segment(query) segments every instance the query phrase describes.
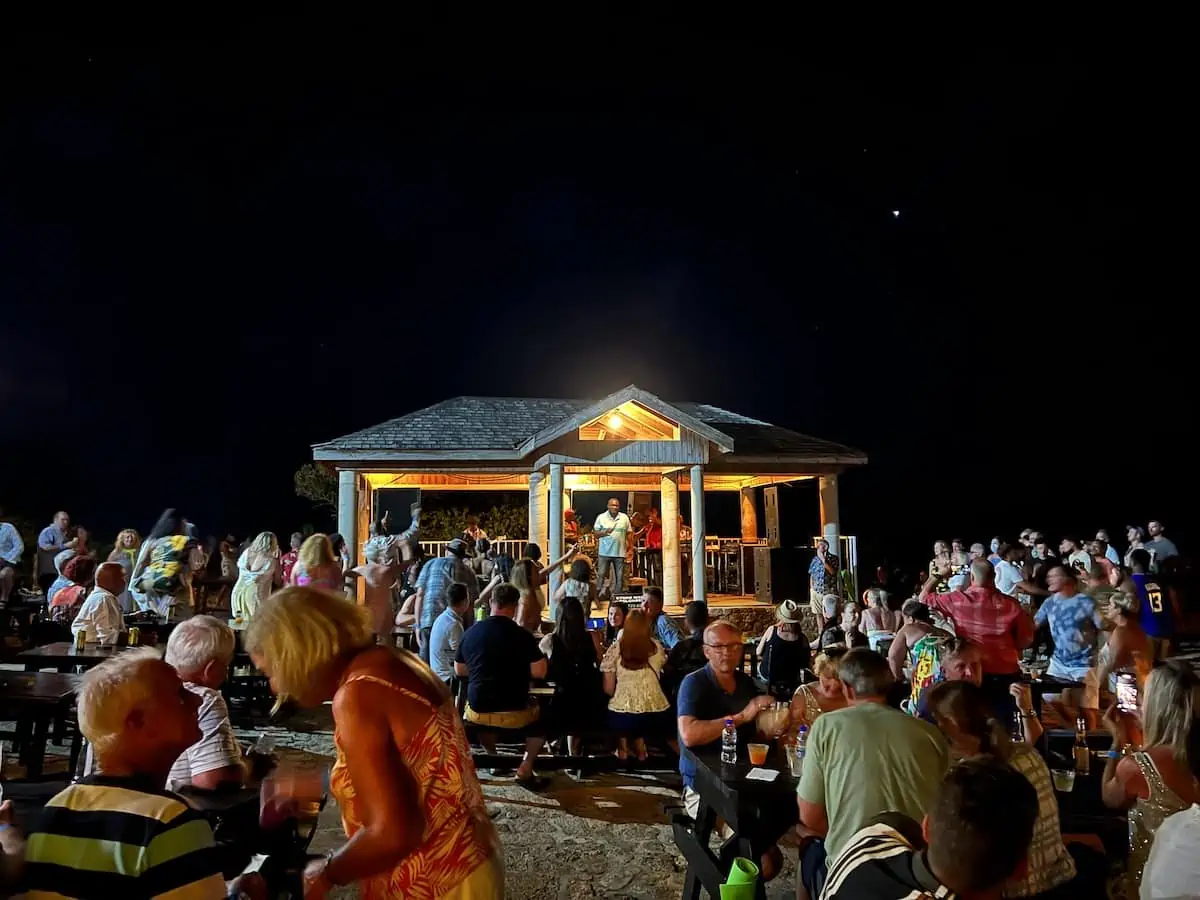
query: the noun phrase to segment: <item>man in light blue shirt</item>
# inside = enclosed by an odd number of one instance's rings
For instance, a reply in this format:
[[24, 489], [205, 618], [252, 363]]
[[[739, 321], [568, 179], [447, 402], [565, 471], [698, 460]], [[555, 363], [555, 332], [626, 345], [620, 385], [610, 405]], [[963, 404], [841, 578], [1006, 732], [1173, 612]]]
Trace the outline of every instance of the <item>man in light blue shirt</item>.
[[438, 616], [433, 625], [430, 635], [430, 667], [440, 680], [450, 686], [454, 675], [454, 662], [464, 631], [471, 606], [466, 586], [460, 583], [451, 583], [447, 589], [448, 605]]
[[15, 567], [19, 564], [24, 552], [24, 544], [17, 530], [10, 522], [0, 522], [0, 609], [5, 608], [15, 582]]
[[68, 512], [60, 511], [55, 514], [52, 524], [43, 529], [38, 535], [37, 574], [39, 585], [44, 592], [55, 581], [59, 574], [55, 566], [55, 557], [65, 549], [74, 549], [78, 541], [70, 527], [70, 518]]
[[599, 538], [597, 570], [597, 585], [602, 590], [610, 570], [612, 577], [610, 597], [623, 592], [626, 551], [626, 542], [632, 527], [629, 517], [620, 510], [620, 501], [616, 498], [610, 498], [607, 504], [607, 510], [596, 518], [593, 528], [594, 534]]
[[1083, 683], [1083, 698], [1079, 705], [1089, 716], [1089, 727], [1094, 727], [1092, 711], [1096, 711], [1094, 718], [1098, 719], [1099, 687], [1095, 669], [1099, 634], [1103, 625], [1103, 618], [1092, 597], [1080, 592], [1076, 574], [1069, 564], [1054, 564], [1047, 573], [1047, 584], [1053, 594], [1043, 602], [1034, 617], [1035, 624], [1039, 626], [1048, 621], [1054, 645], [1054, 649], [1046, 674], [1053, 678]]
[[651, 621], [651, 628], [655, 638], [669, 651], [675, 647], [683, 637], [681, 631], [671, 618], [663, 613], [663, 594], [661, 588], [650, 586], [645, 589], [642, 606], [644, 612]]

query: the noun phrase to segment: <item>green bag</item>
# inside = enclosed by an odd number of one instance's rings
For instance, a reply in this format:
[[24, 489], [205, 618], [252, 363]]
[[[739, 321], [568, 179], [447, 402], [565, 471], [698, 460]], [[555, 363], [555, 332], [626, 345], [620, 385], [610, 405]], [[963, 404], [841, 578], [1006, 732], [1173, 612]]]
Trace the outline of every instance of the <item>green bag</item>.
[[757, 882], [760, 870], [756, 864], [746, 858], [738, 857], [733, 860], [728, 878], [720, 889], [721, 900], [754, 900]]

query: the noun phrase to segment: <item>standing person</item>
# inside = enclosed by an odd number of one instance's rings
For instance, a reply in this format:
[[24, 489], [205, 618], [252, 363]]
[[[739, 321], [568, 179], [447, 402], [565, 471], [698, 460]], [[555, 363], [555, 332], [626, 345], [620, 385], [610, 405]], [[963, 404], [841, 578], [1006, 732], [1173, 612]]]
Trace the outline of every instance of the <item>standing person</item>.
[[248, 620], [253, 617], [258, 607], [270, 594], [274, 585], [279, 553], [277, 538], [272, 532], [262, 532], [238, 558], [238, 579], [232, 590], [231, 611], [235, 618]]
[[956, 634], [979, 648], [982, 656], [983, 686], [999, 712], [1005, 714], [1005, 721], [1010, 721], [1014, 710], [1008, 686], [1021, 679], [1019, 661], [1021, 652], [1033, 643], [1036, 630], [1032, 618], [1014, 599], [996, 588], [992, 566], [984, 559], [977, 559], [970, 564], [971, 585], [964, 589], [938, 594], [933, 592], [933, 577], [924, 586], [921, 598], [934, 612], [939, 612], [953, 621]]
[[472, 609], [465, 585], [456, 582], [449, 585], [447, 593], [448, 604], [435, 621], [430, 634], [430, 666], [434, 673], [450, 689], [454, 676], [454, 662]]
[[[1128, 546], [1124, 560], [1125, 568], [1132, 568], [1130, 556], [1133, 551], [1137, 549], [1145, 549], [1145, 542], [1144, 544], [1145, 532], [1141, 527], [1132, 525], [1127, 527], [1126, 532]], [[1151, 563], [1153, 563], [1153, 555], [1151, 555]]]
[[645, 575], [650, 585], [662, 587], [663, 567], [663, 537], [662, 524], [659, 511], [651, 506], [647, 514], [647, 523], [644, 530], [644, 558], [646, 570]]
[[1113, 545], [1106, 529], [1099, 529], [1096, 534], [1095, 539], [1096, 543], [1100, 545], [1104, 556], [1113, 566], [1120, 566], [1122, 563], [1122, 558], [1120, 554]]
[[16, 528], [11, 523], [0, 521], [0, 610], [5, 609], [15, 583], [15, 571], [20, 562], [24, 552], [24, 544]]
[[296, 565], [292, 568], [292, 584], [296, 586], [311, 587], [342, 594], [344, 590], [344, 579], [341, 562], [335, 554], [332, 543], [326, 535], [317, 533], [309, 536], [303, 543], [300, 548]]
[[592, 581], [592, 571], [590, 562], [584, 555], [572, 560], [568, 574], [551, 599], [551, 619], [557, 623], [565, 599], [569, 597], [577, 599], [580, 603], [586, 618], [590, 616], [592, 610], [598, 602], [598, 598], [595, 586]]
[[670, 703], [660, 685], [660, 674], [667, 658], [660, 644], [652, 638], [646, 614], [635, 609], [627, 618], [626, 625], [617, 653], [606, 656], [601, 665], [605, 693], [611, 698], [608, 703], [608, 729], [618, 735], [617, 759], [628, 759], [630, 737], [637, 760], [644, 762], [648, 759], [644, 736], [670, 732]]
[[1049, 621], [1054, 648], [1046, 674], [1050, 677], [1083, 684], [1083, 693], [1078, 705], [1087, 720], [1089, 729], [1096, 727], [1099, 717], [1099, 685], [1095, 668], [1098, 636], [1103, 624], [1103, 618], [1092, 597], [1080, 592], [1074, 570], [1068, 565], [1056, 563], [1047, 571], [1047, 584], [1052, 593], [1037, 611], [1034, 620], [1037, 627]]
[[916, 598], [911, 598], [903, 603], [901, 610], [903, 625], [896, 634], [889, 649], [888, 658], [894, 677], [897, 681], [907, 681], [904, 670], [906, 663], [911, 662], [911, 651], [922, 638], [940, 630], [933, 625], [929, 607]]
[[464, 584], [473, 607], [479, 595], [478, 581], [474, 573], [465, 562], [468, 552], [467, 544], [459, 537], [447, 543], [443, 558], [430, 560], [423, 565], [416, 586], [414, 609], [417, 631], [418, 648], [422, 660], [429, 663], [429, 637], [435, 620], [448, 605], [448, 586], [455, 582]]
[[1183, 612], [1177, 598], [1163, 591], [1154, 576], [1150, 574], [1152, 557], [1149, 551], [1143, 548], [1137, 548], [1129, 552], [1130, 579], [1139, 601], [1139, 620], [1154, 649], [1154, 660], [1161, 660], [1169, 656], [1176, 621], [1183, 621]]
[[520, 600], [516, 617], [517, 624], [536, 635], [540, 634], [544, 607], [535, 563], [532, 559], [526, 558], [516, 562], [510, 577], [510, 582], [520, 593]]
[[[399, 564], [394, 563], [386, 546], [368, 541], [364, 548], [364, 564], [355, 568], [351, 571], [363, 579], [364, 587], [364, 604], [370, 614], [374, 631], [377, 636], [386, 638], [390, 637], [395, 617], [393, 602], [398, 590], [397, 580], [400, 570]], [[410, 552], [405, 545], [404, 552]]]
[[816, 555], [810, 563], [808, 572], [810, 581], [810, 609], [816, 618], [819, 632], [824, 630], [828, 617], [825, 612], [824, 601], [825, 596], [830, 593], [838, 593], [839, 560], [836, 555], [830, 553], [830, 546], [827, 541], [821, 540], [817, 542]]
[[39, 533], [37, 541], [37, 578], [40, 589], [45, 593], [58, 576], [54, 561], [56, 556], [64, 550], [77, 548], [78, 542], [76, 535], [70, 530], [70, 515], [64, 511], [60, 511], [55, 514], [52, 523]]
[[555, 631], [542, 639], [538, 647], [549, 660], [548, 681], [554, 682], [555, 687], [550, 706], [550, 716], [554, 729], [567, 735], [570, 755], [579, 756], [582, 750], [582, 734], [592, 729], [601, 708], [600, 699], [603, 695], [602, 681], [598, 666], [600, 660], [597, 644], [587, 630], [583, 607], [576, 597], [567, 597], [562, 601]]
[[139, 555], [142, 541], [140, 536], [136, 530], [128, 528], [120, 531], [116, 537], [113, 549], [110, 554], [107, 561], [121, 564], [126, 573], [131, 573]]
[[1154, 657], [1151, 643], [1139, 621], [1140, 602], [1137, 596], [1120, 591], [1114, 591], [1105, 610], [1106, 617], [1113, 627], [1104, 643], [1100, 646], [1097, 656], [1097, 680], [1101, 689], [1115, 696], [1119, 673], [1130, 673], [1135, 675], [1139, 689], [1143, 691]]
[[291, 584], [292, 572], [298, 560], [299, 550], [304, 540], [303, 535], [299, 532], [294, 532], [290, 537], [289, 550], [283, 553], [280, 557], [276, 573], [276, 586], [285, 586]]
[[855, 833], [881, 811], [892, 811], [920, 820], [930, 811], [949, 763], [945, 740], [934, 726], [887, 706], [887, 698], [893, 682], [886, 659], [874, 651], [859, 647], [842, 657], [838, 669], [848, 704], [847, 708], [822, 715], [813, 723], [808, 739], [807, 754], [798, 787], [799, 818], [804, 832], [824, 842], [811, 841], [801, 852], [801, 879], [811, 898], [821, 895], [827, 859], [834, 862]]
[[469, 539], [472, 543], [477, 544], [479, 540], [489, 538], [488, 534], [484, 529], [480, 527], [478, 516], [472, 515], [467, 515], [465, 522], [465, 527], [461, 537]]
[[305, 708], [332, 701], [337, 759], [330, 773], [330, 790], [339, 805], [348, 842], [305, 868], [305, 898], [321, 900], [336, 886], [357, 883], [363, 900], [399, 897], [464, 897], [499, 900], [503, 897], [503, 867], [496, 833], [487, 815], [465, 735], [448, 689], [410, 654], [376, 646], [365, 611], [333, 593], [292, 587], [273, 595], [261, 606], [244, 639], [255, 665], [269, 676], [273, 691], [293, 697]]
[[611, 587], [607, 593], [610, 598], [623, 592], [624, 584], [626, 549], [626, 542], [633, 527], [629, 518], [621, 509], [620, 501], [616, 498], [610, 498], [605, 512], [598, 515], [593, 526], [593, 533], [599, 538], [598, 553], [597, 578], [602, 592], [611, 572]]
[[162, 514], [143, 545], [132, 574], [131, 583], [144, 598], [148, 607], [168, 621], [178, 621], [191, 616], [193, 607], [191, 563], [196, 542], [188, 533], [187, 522], [172, 508], [167, 508]]
[[1074, 537], [1068, 536], [1062, 538], [1059, 547], [1061, 559], [1077, 570], [1081, 575], [1086, 576], [1090, 573], [1093, 562], [1091, 554], [1085, 550], [1078, 539]]
[[1147, 530], [1152, 540], [1145, 542], [1145, 549], [1151, 553], [1156, 565], [1160, 570], [1165, 560], [1179, 556], [1179, 552], [1176, 546], [1164, 533], [1165, 529], [1161, 522], [1153, 520], [1148, 523]]

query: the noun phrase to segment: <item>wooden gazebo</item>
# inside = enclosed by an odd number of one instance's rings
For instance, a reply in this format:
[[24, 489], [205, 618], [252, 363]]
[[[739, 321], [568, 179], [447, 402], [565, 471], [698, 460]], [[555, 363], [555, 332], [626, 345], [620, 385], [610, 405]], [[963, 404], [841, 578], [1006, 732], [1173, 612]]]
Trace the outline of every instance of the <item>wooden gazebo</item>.
[[314, 460], [334, 465], [339, 475], [338, 528], [351, 547], [360, 547], [375, 507], [376, 492], [400, 488], [446, 491], [528, 491], [530, 537], [553, 559], [563, 551], [563, 514], [575, 491], [631, 492], [660, 491], [664, 549], [663, 586], [666, 604], [679, 605], [683, 599], [679, 545], [679, 490], [691, 491], [693, 598], [706, 600], [704, 492], [741, 492], [741, 542], [757, 545], [772, 536], [759, 534], [755, 491], [790, 482], [818, 478], [822, 533], [837, 547], [840, 532], [837, 494], [838, 474], [868, 461], [862, 452], [705, 404], [668, 402], [632, 385], [599, 400], [458, 397], [313, 447]]

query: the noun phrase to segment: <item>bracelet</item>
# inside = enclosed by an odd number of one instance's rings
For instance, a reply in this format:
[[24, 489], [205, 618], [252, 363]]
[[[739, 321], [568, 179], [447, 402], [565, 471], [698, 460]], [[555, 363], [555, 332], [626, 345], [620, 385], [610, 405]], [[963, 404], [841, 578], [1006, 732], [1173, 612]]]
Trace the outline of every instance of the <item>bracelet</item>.
[[1037, 719], [1037, 714], [1033, 710], [1025, 711], [1018, 710], [1019, 715], [1024, 718], [1033, 719]]
[[1107, 753], [1107, 758], [1111, 760], [1118, 760], [1123, 758], [1124, 754], [1123, 750], [1110, 749]]

